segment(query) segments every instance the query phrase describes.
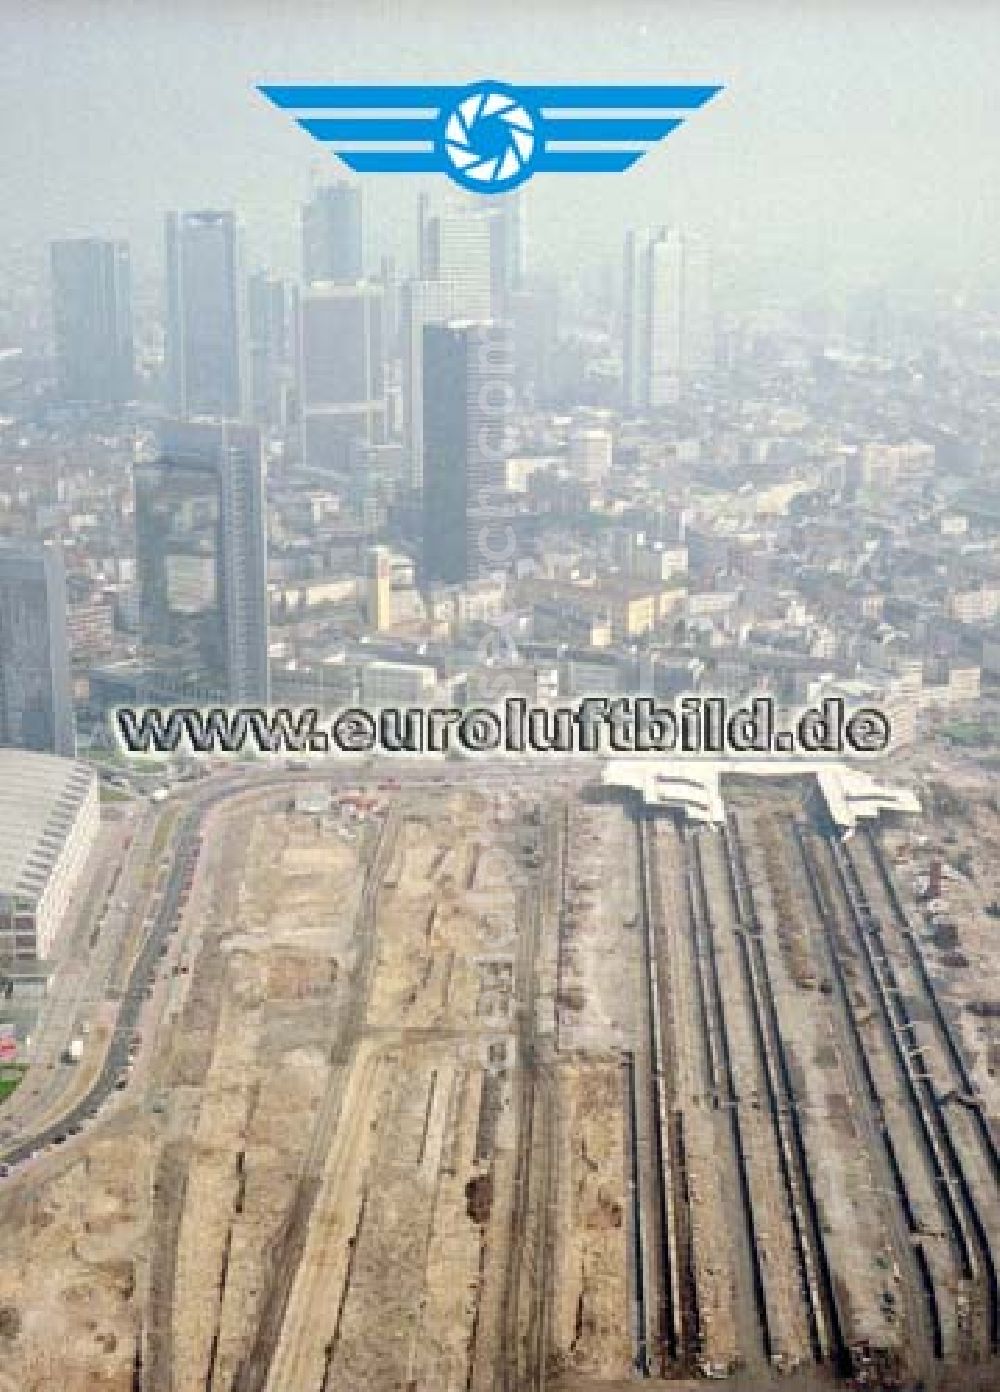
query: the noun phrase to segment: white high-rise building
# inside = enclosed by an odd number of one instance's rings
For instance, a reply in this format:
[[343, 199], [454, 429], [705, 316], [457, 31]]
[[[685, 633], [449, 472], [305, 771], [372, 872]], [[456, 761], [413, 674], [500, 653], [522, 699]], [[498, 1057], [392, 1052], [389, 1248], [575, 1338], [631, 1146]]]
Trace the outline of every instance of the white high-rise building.
[[447, 321], [443, 288], [437, 281], [413, 280], [402, 285], [400, 300], [401, 406], [403, 439], [410, 484], [419, 491], [423, 481], [424, 438], [423, 387], [423, 329], [430, 324], [439, 324]]
[[628, 232], [625, 243], [623, 313], [623, 396], [626, 411], [656, 410], [675, 401], [685, 382], [710, 368], [714, 358], [710, 271], [706, 249], [697, 239], [676, 229], [659, 228]]
[[447, 208], [436, 214], [423, 217], [421, 225], [421, 279], [440, 283], [443, 315], [446, 319], [489, 320], [493, 315], [492, 223], [490, 214], [463, 208]]

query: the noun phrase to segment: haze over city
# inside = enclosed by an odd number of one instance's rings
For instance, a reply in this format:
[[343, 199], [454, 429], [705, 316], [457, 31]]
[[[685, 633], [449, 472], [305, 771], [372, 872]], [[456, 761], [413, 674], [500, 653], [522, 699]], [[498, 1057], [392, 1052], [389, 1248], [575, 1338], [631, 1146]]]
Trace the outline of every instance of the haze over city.
[[359, 4], [9, 0], [0, 11], [0, 885], [0, 1392], [689, 1392], [710, 1380], [738, 1392], [998, 1392], [1000, 1388], [1000, 196], [997, 5], [670, 3]]
[[[158, 277], [159, 217], [167, 207], [233, 206], [245, 216], [255, 257], [287, 273], [297, 268], [295, 209], [307, 192], [311, 170], [330, 175], [330, 158], [308, 145], [253, 92], [258, 81], [464, 82], [490, 76], [509, 81], [720, 82], [727, 89], [709, 113], [656, 150], [615, 190], [594, 179], [536, 181], [531, 188], [533, 242], [540, 264], [570, 272], [615, 255], [626, 225], [681, 219], [712, 238], [724, 281], [745, 294], [827, 293], [869, 279], [925, 295], [929, 284], [952, 292], [998, 281], [996, 141], [1000, 112], [994, 69], [1000, 45], [1000, 13], [988, 2], [941, 6], [753, 3], [603, 3], [550, 0], [506, 13], [450, 3], [434, 6], [433, 30], [414, 5], [297, 4], [287, 9], [259, 3], [107, 3], [9, 0], [0, 15], [0, 159], [7, 196], [0, 236], [0, 262], [19, 275], [40, 275], [45, 238], [98, 232], [132, 239], [139, 282]], [[412, 258], [412, 180], [370, 180], [369, 244]]]

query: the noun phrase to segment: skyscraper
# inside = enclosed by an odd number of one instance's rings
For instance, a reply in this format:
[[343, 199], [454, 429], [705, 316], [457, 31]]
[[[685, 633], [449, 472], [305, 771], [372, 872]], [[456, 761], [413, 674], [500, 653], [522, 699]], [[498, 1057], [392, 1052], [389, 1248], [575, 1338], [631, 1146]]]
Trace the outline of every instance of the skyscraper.
[[423, 359], [423, 329], [429, 324], [445, 322], [448, 316], [444, 309], [444, 298], [441, 285], [435, 281], [411, 280], [402, 285], [400, 297], [400, 343], [403, 440], [410, 485], [415, 489], [421, 488], [423, 479], [424, 442]]
[[262, 272], [249, 277], [247, 291], [247, 334], [250, 413], [255, 422], [266, 424], [279, 420], [281, 387], [290, 370], [288, 331], [287, 287], [283, 281]]
[[301, 401], [304, 460], [309, 467], [339, 470], [347, 467], [352, 455], [352, 443], [383, 444], [386, 437], [386, 408], [383, 339], [383, 286], [364, 282], [353, 284], [315, 284], [303, 295], [301, 303]]
[[66, 590], [62, 553], [55, 545], [0, 540], [0, 744], [71, 756], [75, 755], [75, 735], [66, 625]]
[[179, 417], [207, 416], [230, 419], [240, 418], [243, 403], [242, 324], [243, 287], [236, 222], [231, 212], [168, 213], [165, 228], [167, 311], [166, 357], [168, 397], [172, 411]]
[[492, 318], [509, 318], [511, 296], [524, 287], [527, 271], [527, 251], [526, 210], [523, 191], [519, 190], [496, 199], [498, 205], [489, 211]]
[[266, 702], [269, 692], [265, 507], [260, 435], [256, 428], [226, 421], [168, 422], [161, 429], [157, 460], [135, 466], [137, 552], [143, 635], [148, 657], [171, 672], [177, 689], [205, 699]]
[[519, 279], [523, 246], [523, 206], [519, 200], [505, 199], [502, 210], [491, 212], [451, 207], [432, 215], [426, 193], [419, 200], [418, 227], [419, 277], [403, 285], [400, 297], [400, 341], [403, 440], [412, 487], [422, 488], [424, 456], [424, 328], [429, 326], [454, 320], [487, 321], [510, 309], [510, 296]]
[[518, 395], [536, 406], [547, 406], [553, 402], [557, 376], [559, 309], [558, 283], [554, 280], [537, 280], [509, 293], [507, 300], [507, 317], [513, 329]]
[[51, 244], [52, 310], [60, 394], [67, 400], [109, 405], [127, 401], [132, 396], [134, 371], [129, 248], [126, 243], [92, 238], [56, 241]]
[[623, 400], [626, 411], [656, 410], [675, 400], [683, 383], [711, 366], [713, 358], [710, 277], [707, 255], [702, 245], [694, 238], [675, 229], [660, 228], [628, 232], [625, 245], [623, 311]]
[[302, 247], [303, 277], [306, 284], [328, 281], [355, 282], [363, 277], [363, 204], [361, 187], [345, 181], [337, 181], [316, 191], [309, 203], [304, 206], [302, 217]]
[[502, 499], [501, 466], [507, 454], [509, 421], [513, 400], [513, 357], [508, 328], [498, 323], [451, 322], [423, 328], [423, 419], [424, 441], [423, 500], [423, 573], [425, 582], [461, 583], [504, 568], [510, 561], [510, 532]]
[[493, 317], [493, 218], [493, 214], [465, 208], [447, 208], [437, 214], [428, 216], [424, 208], [421, 224], [421, 278], [441, 285], [444, 311], [449, 318], [485, 321]]

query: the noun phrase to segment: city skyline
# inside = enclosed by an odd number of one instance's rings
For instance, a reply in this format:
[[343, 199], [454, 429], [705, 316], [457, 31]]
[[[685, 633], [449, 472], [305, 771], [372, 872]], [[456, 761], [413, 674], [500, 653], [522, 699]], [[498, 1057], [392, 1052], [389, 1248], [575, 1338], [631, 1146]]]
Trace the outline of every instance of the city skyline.
[[[998, 1392], [1000, 1353], [1000, 196], [996, 6], [795, 6], [775, 0], [539, 0], [503, 8], [176, 0], [10, 0], [0, 13], [0, 169], [13, 190], [0, 225], [0, 1392], [602, 1392], [721, 1384], [734, 1392]], [[280, 80], [381, 88], [304, 97], [332, 103], [302, 131], [255, 89]], [[564, 89], [629, 83], [634, 101], [666, 102], [670, 81], [720, 93], [682, 124], [622, 96]], [[368, 144], [344, 155], [455, 176], [349, 175], [311, 137]], [[413, 83], [432, 83], [427, 112], [373, 115]], [[454, 188], [480, 178], [506, 190], [492, 199]]]
[[[999, 22], [994, 8], [968, 3], [950, 8], [947, 27], [933, 11], [918, 16], [890, 5], [870, 14], [848, 4], [838, 15], [799, 13], [782, 4], [681, 8], [576, 6], [571, 42], [566, 42], [563, 6], [549, 2], [536, 14], [538, 46], [521, 44], [509, 23], [457, 25], [435, 61], [452, 81], [478, 76], [485, 63], [512, 78], [636, 80], [673, 78], [721, 81], [727, 89], [703, 116], [616, 180], [533, 180], [529, 188], [538, 267], [556, 266], [568, 250], [584, 270], [612, 256], [627, 226], [680, 222], [704, 233], [718, 249], [724, 283], [765, 290], [874, 280], [918, 287], [927, 271], [947, 285], [996, 284], [998, 253], [990, 229], [997, 217], [997, 196], [990, 172], [997, 99], [985, 64]], [[298, 259], [298, 206], [308, 200], [311, 170], [325, 180], [345, 173], [333, 159], [321, 159], [291, 123], [278, 121], [251, 87], [267, 77], [420, 80], [423, 60], [408, 44], [414, 22], [400, 9], [391, 61], [372, 58], [364, 39], [378, 23], [350, 13], [277, 28], [260, 7], [236, 34], [230, 9], [208, 25], [189, 7], [150, 7], [125, 23], [106, 6], [50, 3], [19, 14], [17, 5], [5, 9], [7, 78], [1, 100], [13, 103], [2, 129], [29, 137], [0, 150], [15, 184], [40, 164], [48, 170], [46, 185], [10, 209], [0, 247], [0, 262], [26, 271], [37, 258], [38, 241], [85, 235], [129, 239], [140, 285], [156, 280], [156, 223], [169, 207], [233, 206], [247, 220], [253, 261], [288, 275]], [[369, 244], [412, 256], [411, 215], [419, 190], [392, 176], [368, 178]], [[47, 94], [85, 82], [90, 92], [86, 157]], [[158, 52], [165, 98], [154, 106], [133, 99], [125, 144], [120, 112], [148, 71], [140, 54]], [[66, 79], [38, 91], [37, 63]], [[188, 60], [172, 65], [168, 55], [184, 47]], [[919, 61], [929, 45], [937, 57], [929, 68]], [[398, 226], [407, 229], [401, 246], [392, 246]]]

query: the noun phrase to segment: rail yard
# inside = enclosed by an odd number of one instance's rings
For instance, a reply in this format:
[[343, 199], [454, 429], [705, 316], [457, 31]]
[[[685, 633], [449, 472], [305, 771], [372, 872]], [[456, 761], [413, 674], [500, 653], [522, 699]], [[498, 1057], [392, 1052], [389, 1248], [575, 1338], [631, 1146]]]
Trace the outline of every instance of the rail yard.
[[986, 798], [971, 805], [963, 845], [944, 845], [936, 816], [871, 818], [845, 834], [812, 778], [751, 779], [734, 774], [723, 781], [724, 819], [713, 826], [586, 778], [457, 775], [345, 786], [317, 776], [235, 782], [176, 817], [176, 846], [152, 883], [147, 935], [124, 968], [105, 1061], [91, 1062], [91, 1090], [0, 1155], [0, 1392], [118, 1392], [611, 1392], [639, 1382], [726, 1380], [731, 1387], [1000, 1388], [999, 980], [990, 965], [997, 925], [1000, 819]]

